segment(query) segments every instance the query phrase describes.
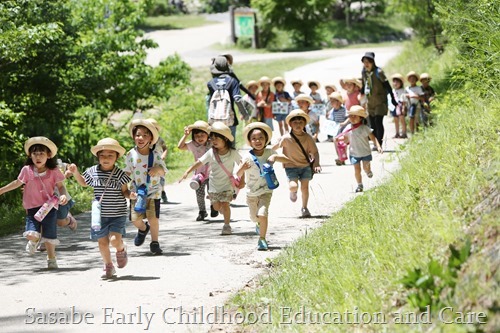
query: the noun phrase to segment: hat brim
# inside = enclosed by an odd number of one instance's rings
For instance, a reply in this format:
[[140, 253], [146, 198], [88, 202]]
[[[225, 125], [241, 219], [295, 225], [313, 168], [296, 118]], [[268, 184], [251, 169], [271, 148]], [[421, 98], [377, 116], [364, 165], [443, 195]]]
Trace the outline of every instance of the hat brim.
[[260, 122], [253, 122], [246, 126], [243, 131], [243, 136], [249, 146], [251, 146], [250, 140], [248, 139], [248, 135], [252, 130], [256, 129], [260, 129], [266, 132], [268, 138], [267, 139], [266, 146], [271, 142], [272, 136], [272, 130], [267, 124]]
[[310, 121], [310, 118], [308, 114], [303, 111], [299, 109], [298, 109], [290, 112], [286, 118], [286, 122], [289, 126], [292, 118], [297, 117], [301, 117], [305, 119], [307, 125]]
[[96, 158], [99, 151], [108, 150], [114, 151], [118, 153], [119, 157], [122, 157], [125, 153], [126, 152], [125, 148], [122, 147], [118, 145], [108, 144], [106, 144], [102, 145], [97, 145], [92, 147], [91, 150], [91, 152]]
[[49, 139], [48, 138], [39, 136], [40, 137], [34, 137], [30, 138], [25, 142], [24, 146], [25, 152], [27, 156], [30, 156], [29, 149], [34, 145], [38, 144], [46, 146], [50, 151], [52, 155], [51, 158], [55, 157], [57, 154], [58, 149], [56, 145]]
[[210, 134], [210, 127], [208, 123], [203, 124], [196, 122], [192, 124], [187, 126], [190, 130], [196, 129], [199, 130], [206, 132], [208, 134]]
[[133, 129], [138, 126], [143, 126], [147, 128], [152, 134], [153, 138], [151, 142], [150, 146], [154, 145], [158, 141], [159, 135], [159, 134], [154, 124], [144, 119], [135, 119], [130, 123], [129, 127], [129, 131], [132, 138], [134, 138]]
[[301, 97], [296, 97], [295, 100], [296, 102], [301, 101], [306, 101], [310, 104], [312, 105], [314, 102], [312, 98], [308, 96], [303, 96]]

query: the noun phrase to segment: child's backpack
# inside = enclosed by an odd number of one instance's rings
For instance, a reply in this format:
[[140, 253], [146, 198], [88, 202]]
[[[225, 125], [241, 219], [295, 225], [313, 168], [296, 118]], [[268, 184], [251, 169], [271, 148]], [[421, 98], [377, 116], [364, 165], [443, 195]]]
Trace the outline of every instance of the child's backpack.
[[234, 113], [232, 112], [232, 108], [231, 97], [229, 92], [226, 87], [227, 86], [226, 82], [224, 78], [217, 78], [211, 81], [211, 85], [214, 91], [211, 97], [209, 102], [208, 115], [208, 122], [210, 125], [217, 121], [222, 122], [228, 126], [232, 126], [234, 123]]

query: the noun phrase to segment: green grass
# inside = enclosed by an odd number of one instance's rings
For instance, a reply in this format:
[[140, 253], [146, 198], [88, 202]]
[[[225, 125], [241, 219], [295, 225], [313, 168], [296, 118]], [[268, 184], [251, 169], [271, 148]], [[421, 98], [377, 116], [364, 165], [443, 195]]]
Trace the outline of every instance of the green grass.
[[[399, 281], [408, 271], [418, 267], [425, 267], [431, 257], [441, 262], [446, 258], [448, 244], [464, 242], [464, 228], [482, 216], [481, 210], [473, 210], [483, 198], [482, 194], [486, 189], [498, 187], [499, 141], [495, 126], [491, 126], [500, 115], [497, 103], [484, 101], [469, 91], [470, 99], [464, 100], [465, 94], [452, 95], [440, 102], [436, 109], [438, 125], [414, 137], [401, 156], [401, 168], [388, 182], [358, 197], [333, 216], [320, 228], [295, 242], [274, 260], [268, 273], [260, 278], [257, 289], [241, 292], [230, 301], [232, 308], [238, 311], [259, 313], [270, 307], [274, 321], [271, 325], [247, 326], [249, 330], [267, 332], [294, 331], [298, 332], [355, 331], [355, 325], [280, 325], [281, 309], [290, 308], [297, 313], [303, 306], [309, 311], [320, 313], [354, 311], [373, 313], [382, 312], [390, 323], [395, 311], [409, 312], [416, 311], [406, 303], [406, 291]], [[488, 307], [479, 301], [488, 294], [490, 299], [498, 299], [499, 294], [494, 282], [484, 283], [478, 280], [473, 283], [458, 280], [470, 289], [469, 293], [447, 303], [460, 308], [467, 307], [467, 300], [474, 308], [488, 312]], [[368, 324], [358, 328], [362, 331], [419, 332], [430, 326], [389, 325]], [[485, 228], [498, 235], [497, 210], [482, 219], [484, 225], [470, 237], [483, 241], [481, 230]], [[471, 328], [463, 325], [443, 325], [433, 316], [434, 323], [445, 332], [459, 332]], [[496, 272], [491, 258], [483, 255], [479, 262], [491, 264], [484, 270]], [[428, 62], [429, 69], [443, 65], [434, 62], [453, 57], [446, 55]], [[418, 65], [409, 59], [392, 68], [406, 64], [406, 70]], [[481, 275], [480, 270], [469, 270], [470, 277]], [[473, 261], [470, 265], [477, 269], [479, 264]]]
[[144, 22], [139, 28], [146, 30], [171, 30], [191, 28], [217, 23], [217, 22], [206, 20], [204, 16], [198, 15], [173, 15], [171, 16], [159, 16], [147, 17]]

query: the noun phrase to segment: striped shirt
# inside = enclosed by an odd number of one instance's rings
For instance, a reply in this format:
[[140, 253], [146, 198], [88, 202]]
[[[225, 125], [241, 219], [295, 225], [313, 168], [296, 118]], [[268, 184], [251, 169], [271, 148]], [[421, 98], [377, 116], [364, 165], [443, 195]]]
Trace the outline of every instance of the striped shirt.
[[[131, 180], [129, 176], [122, 170], [116, 167], [114, 168], [112, 176], [110, 177], [111, 171], [102, 171], [98, 165], [94, 165], [86, 170], [82, 175], [87, 185], [94, 188], [94, 196], [97, 201], [102, 195], [103, 197], [101, 204], [101, 216], [106, 217], [111, 217], [126, 216], [128, 213], [126, 200], [122, 192], [122, 186], [130, 182]], [[109, 183], [107, 187], [106, 186], [109, 178]]]

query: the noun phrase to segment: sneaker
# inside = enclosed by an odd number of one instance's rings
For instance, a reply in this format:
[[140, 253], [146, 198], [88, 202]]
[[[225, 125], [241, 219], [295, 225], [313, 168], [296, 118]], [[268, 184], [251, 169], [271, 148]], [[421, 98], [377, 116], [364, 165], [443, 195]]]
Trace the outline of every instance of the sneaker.
[[203, 221], [208, 215], [206, 211], [199, 211], [199, 214], [197, 218], [196, 217], [196, 221]]
[[297, 200], [297, 192], [290, 192], [290, 199], [292, 202], [296, 202]]
[[146, 236], [148, 233], [150, 229], [149, 223], [147, 222], [145, 223], [146, 227], [146, 230], [144, 231], [138, 230], [137, 234], [134, 240], [134, 245], [136, 246], [140, 246], [144, 243]]
[[58, 266], [56, 258], [51, 258], [53, 259], [47, 259], [47, 267], [49, 270], [58, 269]]
[[401, 135], [402, 140], [403, 139], [407, 139], [408, 137], [406, 133], [405, 133]]
[[71, 213], [68, 213], [68, 216], [67, 216], [70, 222], [69, 222], [68, 226], [70, 230], [75, 231], [77, 228], [78, 223], [77, 222], [75, 218], [73, 217]]
[[309, 208], [303, 208], [301, 209], [302, 217], [303, 218], [307, 218], [311, 217], [311, 215], [308, 209]]
[[108, 263], [110, 264], [105, 264], [104, 269], [105, 274], [104, 274], [100, 277], [103, 279], [111, 279], [116, 276], [116, 271], [112, 263]]
[[213, 218], [218, 216], [219, 214], [219, 212], [218, 211], [214, 209], [213, 205], [210, 206], [211, 211], [210, 216]]
[[27, 252], [31, 255], [35, 254], [37, 245], [37, 242], [29, 240], [27, 243], [26, 248], [26, 252]]
[[128, 257], [126, 245], [124, 243], [124, 247], [122, 251], [117, 251], [116, 253], [116, 257], [117, 267], [119, 268], [123, 268], [127, 265], [128, 261]]
[[371, 171], [367, 172], [367, 176], [368, 178], [372, 178], [373, 177], [373, 173], [374, 172]]
[[45, 242], [42, 243], [40, 242], [36, 249], [37, 251], [42, 252], [46, 251], [46, 249]]
[[155, 255], [161, 255], [163, 252], [158, 241], [152, 241], [150, 244], [150, 251]]
[[162, 191], [161, 196], [162, 203], [164, 204], [168, 203], [168, 199], [165, 191]]
[[393, 135], [393, 139], [401, 138], [402, 137], [398, 134], [397, 133], [394, 137]]
[[363, 192], [363, 185], [361, 184], [359, 184], [356, 189], [355, 191], [356, 193], [361, 192]]
[[258, 250], [261, 251], [267, 251], [268, 249], [268, 245], [266, 240], [264, 239], [259, 239], [258, 244]]
[[224, 226], [223, 226], [221, 234], [224, 235], [231, 235], [232, 233], [232, 229], [230, 225], [228, 224], [224, 224]]

